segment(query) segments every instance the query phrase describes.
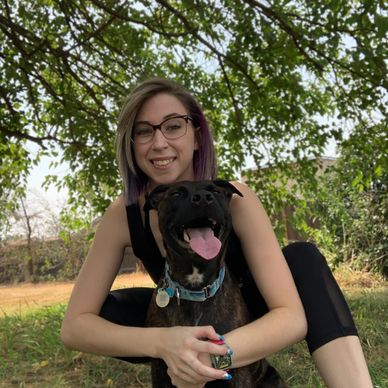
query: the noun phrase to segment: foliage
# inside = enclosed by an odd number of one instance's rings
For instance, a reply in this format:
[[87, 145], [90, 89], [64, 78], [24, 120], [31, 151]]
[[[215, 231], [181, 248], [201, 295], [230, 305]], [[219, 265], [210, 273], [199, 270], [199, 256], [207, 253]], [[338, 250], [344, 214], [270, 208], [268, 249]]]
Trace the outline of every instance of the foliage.
[[[305, 213], [309, 214], [311, 219], [315, 219], [319, 227], [315, 229], [310, 227], [303, 216], [298, 225], [303, 232], [314, 239], [329, 252], [333, 265], [343, 262], [350, 263], [353, 267], [376, 271], [388, 278], [388, 194], [387, 190], [388, 180], [388, 162], [387, 158], [388, 140], [381, 126], [366, 128], [360, 127], [356, 128], [353, 134], [342, 144], [340, 156], [336, 162], [335, 166], [328, 169], [318, 178], [318, 186], [310, 194], [309, 206]], [[355, 137], [363, 141], [359, 148], [354, 147]]]
[[31, 163], [26, 151], [19, 142], [9, 144], [9, 140], [0, 132], [0, 158], [1, 162], [0, 167], [0, 214], [0, 236], [4, 233], [5, 235], [9, 225], [9, 217], [16, 209], [16, 200], [21, 198], [25, 195], [26, 185], [26, 180]]
[[[33, 239], [30, 248], [24, 240], [14, 243], [3, 244], [0, 248], [0, 283], [12, 283], [25, 281], [27, 280], [37, 282], [45, 281], [74, 279], [78, 273], [89, 248], [90, 243], [88, 235], [84, 230], [78, 233], [66, 234], [64, 239], [59, 238], [55, 238], [47, 240], [43, 239]], [[27, 257], [33, 261], [32, 273], [28, 273], [27, 262]]]
[[325, 235], [331, 237], [331, 251], [334, 265], [343, 262], [350, 263], [353, 267], [379, 272], [388, 278], [388, 234], [387, 219], [388, 197], [386, 193], [379, 193], [360, 191], [350, 189], [337, 192], [333, 191], [333, 182], [328, 182], [326, 201], [321, 202], [319, 223], [324, 226]]
[[[345, 126], [376, 125], [384, 122], [386, 115], [387, 68], [386, 63], [387, 3], [379, 0], [312, 2], [277, 0], [271, 2], [218, 0], [207, 1], [197, 0], [173, 1], [158, 0], [120, 1], [81, 0], [57, 1], [39, 0], [27, 1], [5, 0], [0, 3], [0, 69], [3, 82], [0, 87], [0, 156], [2, 161], [0, 179], [0, 209], [12, 207], [23, 194], [25, 177], [31, 167], [43, 154], [52, 156], [55, 164], [68, 163], [70, 172], [60, 181], [55, 175], [47, 177], [47, 181], [69, 189], [70, 201], [74, 207], [90, 205], [95, 213], [101, 212], [121, 188], [114, 156], [113, 144], [117, 112], [124, 97], [139, 80], [152, 76], [170, 77], [187, 86], [198, 98], [206, 110], [214, 131], [220, 163], [220, 176], [229, 177], [240, 173], [248, 156], [258, 166], [264, 162], [297, 161], [307, 169], [298, 176], [304, 181], [312, 181], [312, 169], [308, 167], [308, 157], [321, 154], [328, 140], [342, 141]], [[33, 142], [41, 148], [35, 156], [29, 154], [28, 147]], [[362, 138], [354, 137], [354, 148], [363, 149]], [[277, 192], [269, 184], [266, 196], [271, 196]]]

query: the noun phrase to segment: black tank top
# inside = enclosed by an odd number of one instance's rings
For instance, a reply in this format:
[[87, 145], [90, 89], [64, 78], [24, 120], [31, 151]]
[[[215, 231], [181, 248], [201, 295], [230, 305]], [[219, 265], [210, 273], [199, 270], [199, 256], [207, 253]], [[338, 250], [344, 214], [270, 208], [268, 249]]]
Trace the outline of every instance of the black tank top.
[[[141, 260], [145, 268], [155, 283], [159, 283], [158, 282], [163, 273], [165, 264], [165, 259], [162, 255], [158, 247], [151, 229], [149, 221], [149, 210], [145, 214], [145, 225], [143, 225], [140, 209], [138, 204], [130, 204], [126, 209], [128, 223], [131, 239], [133, 251], [136, 257]], [[232, 272], [238, 281], [242, 280], [247, 275], [248, 267], [245, 258], [243, 254], [240, 241], [232, 229], [229, 239], [225, 260], [230, 272]]]

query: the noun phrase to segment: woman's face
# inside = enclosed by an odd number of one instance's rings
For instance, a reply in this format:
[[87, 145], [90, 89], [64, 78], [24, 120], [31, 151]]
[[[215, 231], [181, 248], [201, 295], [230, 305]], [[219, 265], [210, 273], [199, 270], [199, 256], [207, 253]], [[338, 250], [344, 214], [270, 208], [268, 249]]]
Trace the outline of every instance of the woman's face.
[[[144, 144], [134, 143], [134, 156], [139, 167], [149, 178], [150, 190], [160, 184], [166, 184], [184, 180], [194, 180], [193, 159], [194, 151], [198, 149], [198, 145], [195, 134], [195, 131], [190, 120], [187, 122], [187, 133], [181, 137], [172, 140], [166, 139], [159, 129], [155, 131], [154, 136], [150, 141]], [[143, 104], [136, 117], [135, 123], [140, 121], [149, 123], [155, 125], [160, 123], [169, 116], [174, 115], [188, 115], [189, 113], [179, 99], [172, 95], [164, 93], [160, 93], [150, 98]]]

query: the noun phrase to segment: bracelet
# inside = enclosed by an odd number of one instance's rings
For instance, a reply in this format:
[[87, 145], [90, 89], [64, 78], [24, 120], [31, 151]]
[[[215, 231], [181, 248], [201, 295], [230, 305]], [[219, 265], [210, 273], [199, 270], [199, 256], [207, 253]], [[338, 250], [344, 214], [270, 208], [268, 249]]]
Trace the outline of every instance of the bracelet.
[[218, 369], [226, 370], [230, 368], [232, 364], [232, 359], [233, 351], [231, 347], [225, 342], [222, 336], [221, 335], [219, 340], [208, 340], [211, 342], [220, 345], [226, 345], [227, 349], [227, 351], [226, 355], [210, 355], [211, 363], [213, 368]]

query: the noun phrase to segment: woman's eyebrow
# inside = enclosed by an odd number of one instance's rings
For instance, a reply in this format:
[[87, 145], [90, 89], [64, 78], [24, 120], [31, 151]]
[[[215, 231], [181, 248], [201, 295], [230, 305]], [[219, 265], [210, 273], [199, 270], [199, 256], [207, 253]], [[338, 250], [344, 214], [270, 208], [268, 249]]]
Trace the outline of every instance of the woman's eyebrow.
[[[175, 113], [170, 113], [166, 115], [162, 118], [162, 121], [171, 117], [180, 116], [185, 116], [186, 114], [187, 113], [181, 114], [183, 113], [177, 113], [173, 112]], [[135, 124], [142, 123], [152, 124], [149, 121], [145, 120], [139, 120], [141, 121], [136, 121]]]
[[164, 119], [166, 119], [170, 117], [177, 116], [182, 116], [187, 114], [175, 113], [171, 113], [169, 114], [165, 116], [164, 115]]

